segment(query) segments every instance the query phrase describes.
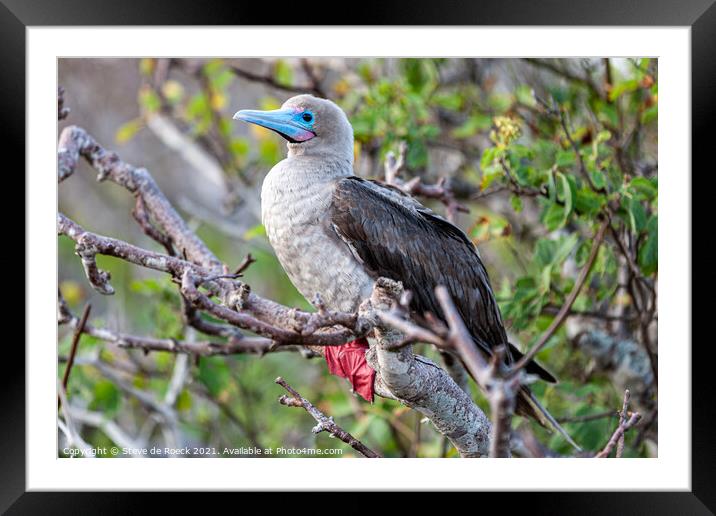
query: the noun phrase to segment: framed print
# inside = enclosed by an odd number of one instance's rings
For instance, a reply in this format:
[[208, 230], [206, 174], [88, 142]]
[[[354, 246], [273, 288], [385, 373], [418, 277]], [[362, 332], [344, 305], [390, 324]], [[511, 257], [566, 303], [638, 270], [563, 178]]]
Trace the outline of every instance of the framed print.
[[6, 69], [2, 99], [7, 139], [19, 150], [22, 126], [26, 135], [26, 350], [9, 349], [6, 381], [4, 427], [3, 507], [15, 513], [60, 509], [65, 496], [81, 496], [100, 511], [124, 513], [137, 509], [139, 501], [83, 491], [324, 491], [360, 490], [531, 491], [525, 502], [551, 513], [582, 511], [587, 490], [590, 512], [709, 514], [716, 505], [710, 485], [714, 457], [709, 430], [714, 408], [706, 376], [708, 340], [691, 338], [691, 224], [710, 215], [694, 216], [691, 170], [709, 147], [715, 9], [708, 0], [674, 5], [510, 2], [497, 7], [469, 5], [358, 12], [349, 24], [320, 26], [277, 12], [271, 26], [256, 26], [268, 12], [255, 6], [130, 5], [5, 1], [0, 9]]

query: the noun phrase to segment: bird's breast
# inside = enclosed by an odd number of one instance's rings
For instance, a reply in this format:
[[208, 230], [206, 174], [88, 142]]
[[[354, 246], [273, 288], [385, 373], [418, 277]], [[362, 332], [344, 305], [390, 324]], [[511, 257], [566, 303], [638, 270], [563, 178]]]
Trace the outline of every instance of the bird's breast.
[[333, 191], [334, 179], [288, 169], [279, 163], [265, 178], [261, 193], [262, 220], [270, 242], [282, 266], [293, 283], [302, 295], [311, 302], [317, 293], [331, 310], [354, 311], [362, 300], [370, 294], [373, 281], [343, 242], [328, 233], [330, 225], [326, 224]]

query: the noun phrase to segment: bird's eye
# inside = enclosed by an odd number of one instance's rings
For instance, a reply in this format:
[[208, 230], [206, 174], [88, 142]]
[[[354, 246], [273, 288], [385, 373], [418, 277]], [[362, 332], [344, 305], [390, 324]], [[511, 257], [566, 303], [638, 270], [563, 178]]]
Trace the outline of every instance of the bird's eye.
[[313, 115], [311, 114], [312, 113], [306, 112], [302, 114], [302, 119], [307, 122], [311, 122], [313, 119]]

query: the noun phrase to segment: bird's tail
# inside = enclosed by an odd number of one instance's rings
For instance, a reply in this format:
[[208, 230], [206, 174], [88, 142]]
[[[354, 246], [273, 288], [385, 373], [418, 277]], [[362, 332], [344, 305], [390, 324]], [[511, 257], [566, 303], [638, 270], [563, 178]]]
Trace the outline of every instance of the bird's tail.
[[542, 426], [550, 430], [555, 430], [561, 434], [577, 451], [581, 452], [582, 450], [574, 441], [564, 429], [547, 410], [538, 401], [527, 386], [522, 386], [518, 394], [516, 402], [516, 413], [520, 415], [534, 419]]

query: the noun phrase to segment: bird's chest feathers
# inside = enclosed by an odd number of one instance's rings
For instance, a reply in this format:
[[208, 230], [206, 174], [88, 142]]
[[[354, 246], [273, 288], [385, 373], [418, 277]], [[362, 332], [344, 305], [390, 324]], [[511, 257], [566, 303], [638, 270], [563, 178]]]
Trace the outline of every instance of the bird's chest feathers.
[[262, 221], [266, 229], [268, 237], [276, 251], [280, 254], [291, 251], [306, 252], [314, 240], [320, 238], [321, 229], [320, 224], [328, 209], [331, 198], [332, 183], [325, 181], [312, 181], [308, 174], [286, 172], [285, 167], [276, 166], [268, 175], [263, 182], [261, 198]]
[[269, 239], [281, 264], [296, 287], [310, 301], [317, 292], [331, 309], [353, 310], [372, 285], [372, 281], [342, 242], [328, 234], [329, 226], [326, 222], [336, 178], [309, 171], [290, 169], [279, 164], [265, 178], [261, 193], [262, 219]]

